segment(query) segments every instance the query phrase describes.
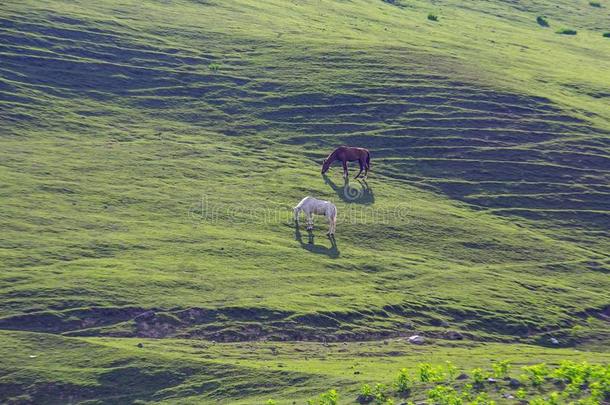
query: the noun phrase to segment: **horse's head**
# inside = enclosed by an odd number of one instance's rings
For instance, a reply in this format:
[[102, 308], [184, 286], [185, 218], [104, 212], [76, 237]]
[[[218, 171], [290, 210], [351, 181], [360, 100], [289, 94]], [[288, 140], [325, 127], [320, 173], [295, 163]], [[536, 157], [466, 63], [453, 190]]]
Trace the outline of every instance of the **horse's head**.
[[322, 164], [322, 167], [321, 174], [325, 174], [329, 169], [330, 166], [332, 162], [330, 159], [325, 159]]

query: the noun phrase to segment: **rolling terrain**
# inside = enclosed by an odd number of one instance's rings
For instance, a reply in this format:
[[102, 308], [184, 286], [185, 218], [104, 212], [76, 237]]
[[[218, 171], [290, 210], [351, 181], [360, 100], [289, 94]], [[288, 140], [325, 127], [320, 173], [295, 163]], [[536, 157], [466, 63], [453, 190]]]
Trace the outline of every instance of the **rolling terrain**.
[[[452, 362], [466, 370], [507, 359], [516, 366], [545, 362], [554, 366], [565, 360], [609, 363], [610, 307], [610, 39], [601, 36], [610, 29], [610, 3], [595, 7], [584, 1], [295, 1], [31, 1], [9, 1], [0, 5], [0, 196], [2, 202], [0, 248], [0, 403], [262, 403], [273, 397], [280, 403], [302, 402], [334, 387], [346, 402], [355, 401], [361, 383], [390, 383], [397, 370], [424, 362]], [[324, 179], [319, 164], [340, 143], [370, 148], [373, 170], [368, 181], [344, 183], [336, 166]], [[291, 208], [307, 194], [333, 200], [340, 209], [336, 244], [326, 238], [324, 219], [318, 218], [313, 236], [294, 227]], [[416, 334], [426, 336], [423, 346], [409, 345], [404, 338]], [[579, 31], [574, 37], [555, 33], [565, 27]], [[497, 392], [489, 394], [499, 403], [511, 403]], [[543, 14], [551, 27], [535, 22]], [[412, 398], [424, 400], [424, 386]]]

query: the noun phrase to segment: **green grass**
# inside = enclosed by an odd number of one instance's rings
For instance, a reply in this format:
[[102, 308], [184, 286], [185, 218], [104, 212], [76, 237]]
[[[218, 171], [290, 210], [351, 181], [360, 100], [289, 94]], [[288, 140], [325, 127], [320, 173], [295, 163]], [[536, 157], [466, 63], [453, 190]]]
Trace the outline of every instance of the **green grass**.
[[[41, 403], [94, 400], [109, 403], [141, 401], [168, 403], [263, 403], [271, 397], [281, 403], [307, 400], [331, 389], [354, 401], [362, 384], [391, 384], [399, 369], [451, 361], [464, 370], [491, 370], [491, 362], [506, 359], [519, 366], [543, 362], [556, 366], [563, 359], [607, 363], [610, 272], [608, 139], [610, 116], [606, 94], [610, 76], [608, 43], [599, 33], [610, 12], [567, 0], [522, 3], [442, 1], [442, 24], [424, 23], [431, 5], [422, 1], [218, 2], [4, 1], [0, 27], [0, 196], [2, 203], [0, 249], [1, 397]], [[320, 162], [334, 146], [344, 143], [361, 145], [372, 150], [372, 174], [366, 185], [352, 180], [347, 193], [336, 166], [325, 180], [319, 173]], [[295, 232], [290, 209], [307, 193], [335, 201], [339, 209], [336, 246], [324, 237], [327, 225], [318, 217], [312, 244], [305, 229]], [[568, 39], [535, 26], [533, 10], [579, 33]], [[403, 337], [418, 333], [427, 337], [429, 344], [413, 347]], [[419, 386], [416, 396], [424, 401], [427, 390]], [[458, 331], [464, 340], [449, 340]]]

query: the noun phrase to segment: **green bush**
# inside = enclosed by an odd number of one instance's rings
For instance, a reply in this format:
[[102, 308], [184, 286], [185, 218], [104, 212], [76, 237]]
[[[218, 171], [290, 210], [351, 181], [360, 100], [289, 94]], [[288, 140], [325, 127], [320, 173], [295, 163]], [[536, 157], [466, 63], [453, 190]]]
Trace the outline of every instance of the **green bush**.
[[539, 25], [545, 27], [549, 27], [549, 24], [545, 16], [538, 16], [536, 20]]
[[430, 401], [434, 404], [439, 405], [462, 405], [463, 401], [459, 394], [451, 387], [440, 385], [436, 386], [428, 391], [428, 397]]
[[592, 381], [590, 385], [591, 397], [599, 402], [610, 401], [610, 364], [605, 366], [593, 366], [591, 374], [591, 379]]
[[549, 370], [545, 363], [541, 363], [541, 364], [529, 366], [525, 366], [522, 368], [525, 372], [525, 378], [534, 386], [539, 386], [543, 383], [545, 379], [549, 374]]
[[561, 399], [561, 395], [557, 392], [553, 392], [549, 395], [548, 402], [551, 405], [561, 405], [562, 401]]
[[565, 382], [569, 384], [576, 384], [580, 385], [588, 381], [592, 373], [592, 369], [590, 365], [585, 362], [581, 363], [577, 363], [572, 361], [562, 361], [559, 367], [553, 371], [552, 376]]
[[492, 365], [493, 373], [495, 378], [505, 378], [509, 376], [510, 363], [506, 360], [497, 363], [493, 363]]
[[444, 376], [442, 370], [438, 367], [434, 367], [428, 363], [419, 363], [418, 366], [418, 372], [419, 378], [421, 382], [440, 382], [444, 380]]
[[220, 68], [220, 64], [216, 63], [212, 63], [208, 65], [208, 68], [212, 71], [218, 71]]
[[387, 387], [383, 384], [379, 384], [379, 383], [375, 385], [374, 394], [375, 403], [380, 405], [386, 403], [388, 398], [387, 399], [386, 393]]
[[610, 32], [606, 32], [602, 34], [603, 37], [610, 38]]
[[596, 1], [590, 1], [589, 4], [590, 6], [599, 8], [601, 7], [601, 3]]
[[322, 394], [321, 393], [317, 401], [315, 400], [311, 400], [307, 401], [307, 405], [337, 405], [338, 403], [339, 396], [336, 390], [332, 389]]
[[576, 35], [577, 33], [577, 31], [573, 29], [567, 28], [562, 28], [558, 30], [557, 29], [556, 33], [564, 35]]
[[472, 373], [473, 382], [476, 386], [480, 386], [483, 385], [487, 377], [486, 373], [480, 368], [476, 368], [472, 370], [471, 375]]
[[450, 361], [446, 361], [445, 365], [446, 371], [447, 382], [452, 382], [456, 378], [459, 373], [459, 369]]
[[358, 402], [363, 403], [367, 403], [371, 402], [374, 398], [373, 390], [371, 389], [370, 385], [364, 383], [361, 387], [359, 396], [358, 397]]
[[429, 15], [428, 13], [427, 19], [431, 21], [437, 22], [438, 20], [438, 16], [434, 14], [430, 13]]
[[466, 401], [468, 401], [472, 400], [473, 396], [474, 387], [472, 384], [468, 383], [466, 384], [465, 384], [462, 390], [461, 398]]
[[404, 368], [399, 371], [396, 382], [396, 388], [397, 392], [404, 395], [409, 393], [412, 387], [412, 383], [407, 369]]

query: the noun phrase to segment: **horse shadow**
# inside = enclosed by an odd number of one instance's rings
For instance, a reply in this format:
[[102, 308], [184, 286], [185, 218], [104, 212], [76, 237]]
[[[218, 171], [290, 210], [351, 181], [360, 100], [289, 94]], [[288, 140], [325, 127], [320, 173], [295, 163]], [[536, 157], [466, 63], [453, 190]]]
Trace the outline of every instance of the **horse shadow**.
[[324, 173], [323, 178], [325, 183], [329, 185], [338, 196], [340, 198], [347, 203], [352, 203], [370, 205], [374, 203], [375, 197], [372, 188], [370, 187], [365, 179], [357, 179], [358, 185], [357, 187], [351, 187], [349, 177], [345, 178], [343, 186], [340, 186], [335, 183]]
[[308, 240], [306, 244], [303, 240], [303, 236], [300, 231], [298, 223], [295, 222], [295, 238], [300, 244], [302, 248], [309, 251], [313, 253], [326, 255], [331, 258], [338, 258], [340, 253], [334, 236], [327, 236], [330, 241], [331, 245], [332, 246], [328, 247], [321, 245], [316, 245], [314, 241], [315, 237], [312, 230], [307, 230]]

